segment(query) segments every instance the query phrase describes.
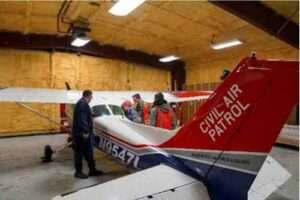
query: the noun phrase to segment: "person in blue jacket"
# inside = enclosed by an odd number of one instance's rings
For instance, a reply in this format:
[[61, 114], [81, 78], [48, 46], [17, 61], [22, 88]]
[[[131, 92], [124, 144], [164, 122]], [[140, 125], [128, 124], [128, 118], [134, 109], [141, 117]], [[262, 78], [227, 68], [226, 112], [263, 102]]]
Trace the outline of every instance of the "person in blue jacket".
[[126, 117], [130, 120], [134, 122], [141, 123], [142, 123], [142, 121], [139, 115], [138, 116], [138, 112], [132, 107], [132, 103], [128, 100], [127, 100], [123, 102], [121, 106], [123, 110]]
[[92, 91], [88, 90], [84, 90], [81, 99], [76, 103], [73, 114], [73, 125], [72, 134], [74, 145], [74, 160], [75, 172], [74, 177], [79, 178], [88, 178], [88, 176], [82, 172], [82, 162], [83, 156], [86, 161], [88, 165], [89, 169], [89, 176], [97, 176], [102, 174], [102, 171], [96, 169], [93, 154], [93, 148], [91, 140], [93, 135], [93, 122], [91, 109], [89, 103], [92, 98]]

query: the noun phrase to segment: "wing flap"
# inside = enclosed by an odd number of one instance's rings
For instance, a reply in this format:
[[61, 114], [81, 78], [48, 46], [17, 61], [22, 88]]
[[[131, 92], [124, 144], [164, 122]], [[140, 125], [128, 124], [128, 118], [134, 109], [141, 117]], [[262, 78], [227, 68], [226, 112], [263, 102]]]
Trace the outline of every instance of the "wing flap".
[[203, 188], [203, 184], [200, 182], [195, 182], [190, 184], [184, 185], [179, 187], [174, 190], [170, 190], [161, 192], [157, 194], [154, 194], [150, 196], [146, 196], [142, 198], [138, 199], [139, 200], [149, 200], [149, 197], [153, 200], [199, 200], [209, 199], [208, 195], [204, 194]]

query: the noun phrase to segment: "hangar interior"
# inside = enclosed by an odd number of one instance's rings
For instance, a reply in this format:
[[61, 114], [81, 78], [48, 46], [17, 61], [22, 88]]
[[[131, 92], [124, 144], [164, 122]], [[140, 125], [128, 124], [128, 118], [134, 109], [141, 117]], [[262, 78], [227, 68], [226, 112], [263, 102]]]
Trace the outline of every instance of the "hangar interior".
[[[299, 62], [299, 1], [267, 1], [245, 2], [205, 1], [146, 1], [126, 16], [115, 16], [108, 12], [115, 3], [114, 1], [0, 1], [0, 89], [14, 87], [65, 89], [66, 81], [75, 90], [90, 89], [94, 91], [125, 91], [129, 90], [146, 91], [195, 90], [214, 90], [221, 82], [220, 77], [224, 69], [231, 70], [245, 57], [255, 54], [258, 59], [294, 60]], [[96, 152], [97, 164], [106, 172], [105, 176], [82, 181], [74, 180], [72, 174], [72, 149], [65, 149], [55, 156], [55, 161], [46, 166], [39, 163], [45, 145], [63, 146], [65, 136], [58, 126], [15, 103], [1, 102], [0, 125], [0, 200], [17, 199], [49, 199], [59, 194], [116, 178], [133, 172], [100, 152]], [[280, 138], [285, 147], [274, 147], [271, 153], [292, 175], [289, 181], [267, 199], [299, 199], [299, 128], [291, 138]], [[30, 107], [58, 123], [61, 119], [61, 113], [59, 104], [50, 104], [28, 103]], [[199, 102], [183, 103], [182, 121], [186, 122], [199, 107]], [[74, 34], [78, 30], [92, 40], [84, 47], [75, 47], [71, 45]], [[299, 127], [299, 103], [290, 113], [286, 124]], [[230, 48], [215, 50], [212, 45], [231, 40], [239, 40], [243, 44]], [[177, 60], [169, 62], [160, 62], [159, 59], [169, 55], [178, 56]]]

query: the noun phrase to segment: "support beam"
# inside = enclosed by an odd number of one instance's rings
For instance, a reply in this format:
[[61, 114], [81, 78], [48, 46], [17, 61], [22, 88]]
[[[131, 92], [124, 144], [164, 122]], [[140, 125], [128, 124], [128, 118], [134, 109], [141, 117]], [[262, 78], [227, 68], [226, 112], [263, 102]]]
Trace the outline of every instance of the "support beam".
[[171, 75], [172, 79], [171, 82], [172, 88], [170, 88], [174, 91], [175, 90], [181, 90], [185, 89], [183, 87], [185, 83], [186, 79], [185, 63], [183, 61], [182, 63], [178, 63], [172, 70], [171, 68]]
[[71, 36], [62, 36], [42, 34], [27, 34], [25, 35], [19, 32], [0, 32], [0, 47], [3, 48], [21, 49], [38, 50], [52, 51], [54, 50], [87, 55], [106, 58], [122, 60], [128, 62], [146, 65], [156, 68], [171, 71], [171, 77], [172, 89], [175, 89], [175, 82], [178, 89], [182, 89], [183, 85], [185, 82], [185, 62], [180, 60], [175, 61], [167, 63], [163, 63], [158, 60], [162, 57], [154, 54], [150, 54], [137, 50], [129, 50], [122, 47], [105, 44], [101, 45], [95, 41], [92, 41], [83, 47], [78, 48], [70, 45], [71, 41]]
[[235, 15], [256, 26], [287, 43], [294, 47], [298, 49], [299, 47], [299, 25], [294, 22], [279, 14], [270, 8], [258, 1], [209, 1], [212, 3]]

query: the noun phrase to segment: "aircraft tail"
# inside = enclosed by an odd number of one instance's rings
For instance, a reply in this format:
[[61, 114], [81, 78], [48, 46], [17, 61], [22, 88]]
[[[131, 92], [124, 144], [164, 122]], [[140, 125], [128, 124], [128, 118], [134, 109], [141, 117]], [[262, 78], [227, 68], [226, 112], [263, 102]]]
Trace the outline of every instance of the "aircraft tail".
[[178, 132], [175, 136], [160, 146], [176, 157], [182, 160], [185, 165], [201, 176], [206, 180], [212, 199], [247, 199], [247, 193], [259, 170], [264, 162], [267, 155], [270, 151], [293, 106], [299, 101], [299, 75], [298, 62], [257, 60], [253, 58], [245, 58], [240, 63], [193, 116]]

